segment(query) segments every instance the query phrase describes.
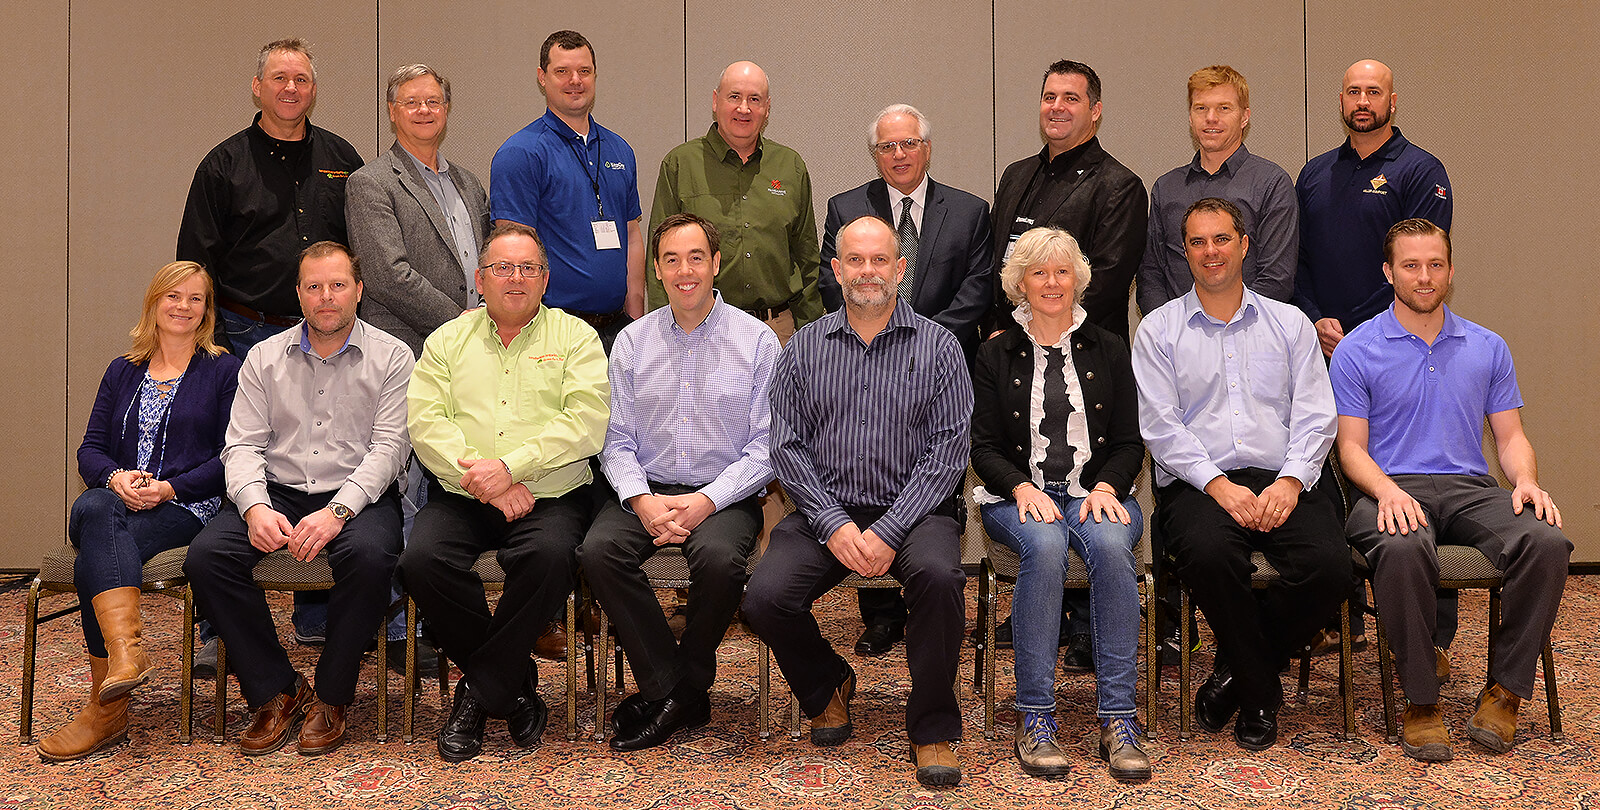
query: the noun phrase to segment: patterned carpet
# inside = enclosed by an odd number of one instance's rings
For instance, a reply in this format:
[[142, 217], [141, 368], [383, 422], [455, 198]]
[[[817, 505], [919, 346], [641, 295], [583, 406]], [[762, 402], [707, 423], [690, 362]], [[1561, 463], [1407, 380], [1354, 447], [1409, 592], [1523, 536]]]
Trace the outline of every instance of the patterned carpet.
[[[1552, 743], [1542, 694], [1523, 708], [1517, 749], [1499, 757], [1466, 741], [1463, 728], [1484, 669], [1486, 595], [1471, 591], [1461, 599], [1462, 629], [1455, 648], [1456, 678], [1443, 693], [1457, 759], [1424, 766], [1384, 742], [1375, 650], [1357, 655], [1358, 740], [1340, 739], [1336, 658], [1317, 660], [1308, 705], [1285, 706], [1279, 746], [1257, 754], [1238, 749], [1228, 734], [1177, 740], [1176, 668], [1163, 672], [1161, 740], [1152, 747], [1156, 777], [1144, 786], [1125, 786], [1110, 779], [1094, 752], [1092, 676], [1065, 676], [1059, 686], [1063, 740], [1078, 760], [1070, 777], [1042, 781], [1022, 775], [1011, 754], [1009, 706], [998, 717], [998, 740], [982, 739], [982, 702], [971, 690], [971, 648], [961, 666], [967, 737], [959, 750], [966, 777], [957, 789], [941, 792], [920, 788], [906, 759], [902, 701], [909, 688], [903, 646], [874, 661], [853, 660], [861, 682], [855, 705], [856, 736], [842, 748], [824, 750], [787, 739], [787, 694], [774, 676], [774, 739], [760, 743], [755, 724], [756, 647], [751, 636], [735, 628], [722, 649], [711, 725], [660, 749], [619, 757], [594, 741], [566, 742], [562, 733], [564, 675], [560, 665], [543, 665], [544, 695], [554, 711], [542, 745], [529, 751], [512, 747], [503, 724], [491, 723], [484, 755], [456, 766], [438, 760], [431, 737], [443, 720], [436, 690], [423, 694], [418, 711], [418, 744], [399, 743], [400, 682], [393, 679], [390, 743], [375, 744], [374, 669], [368, 665], [353, 714], [351, 741], [329, 756], [302, 759], [289, 747], [273, 755], [249, 759], [199, 733], [193, 746], [177, 745], [177, 631], [181, 611], [172, 599], [146, 598], [146, 629], [161, 669], [136, 695], [130, 742], [81, 763], [43, 765], [31, 748], [17, 745], [25, 593], [0, 595], [0, 808], [321, 808], [659, 808], [677, 810], [855, 808], [1311, 808], [1600, 808], [1600, 776], [1596, 776], [1600, 658], [1593, 629], [1600, 623], [1600, 578], [1573, 577], [1554, 636], [1566, 742]], [[43, 735], [67, 720], [85, 692], [87, 675], [76, 618], [55, 621], [41, 630], [35, 730]], [[818, 604], [819, 617], [841, 650], [860, 632], [852, 593], [835, 591]], [[235, 738], [247, 721], [237, 688], [230, 690], [229, 735]], [[580, 726], [593, 733], [593, 701], [580, 693]], [[1002, 653], [999, 688], [1009, 704], [1010, 653]], [[292, 656], [309, 673], [314, 651], [296, 647]], [[209, 708], [212, 689], [197, 688], [197, 704]], [[287, 611], [287, 598], [275, 598], [275, 608]], [[1197, 679], [1210, 667], [1200, 655]]]

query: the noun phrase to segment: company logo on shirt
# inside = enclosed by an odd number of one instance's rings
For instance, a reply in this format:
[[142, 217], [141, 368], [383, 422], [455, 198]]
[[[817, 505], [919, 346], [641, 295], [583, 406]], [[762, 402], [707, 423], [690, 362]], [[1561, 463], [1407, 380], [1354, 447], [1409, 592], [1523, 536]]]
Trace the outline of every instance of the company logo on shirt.
[[1388, 191], [1381, 188], [1387, 183], [1387, 179], [1383, 174], [1379, 174], [1370, 181], [1371, 188], [1363, 190], [1366, 193], [1371, 193], [1387, 195]]
[[543, 354], [539, 355], [530, 355], [527, 359], [537, 362], [550, 362], [548, 361], [560, 362], [564, 361], [564, 356], [559, 354]]
[[1433, 194], [1440, 199], [1448, 199], [1448, 194], [1447, 189], [1441, 185], [1436, 185]]
[[351, 172], [347, 171], [325, 169], [319, 169], [318, 171], [327, 178], [332, 179], [338, 179], [347, 178]]
[[769, 192], [775, 196], [786, 196], [786, 190], [782, 188], [781, 181], [777, 179], [773, 179], [770, 183]]
[[604, 164], [606, 168], [614, 170], [625, 170], [625, 165], [619, 162], [607, 161]]

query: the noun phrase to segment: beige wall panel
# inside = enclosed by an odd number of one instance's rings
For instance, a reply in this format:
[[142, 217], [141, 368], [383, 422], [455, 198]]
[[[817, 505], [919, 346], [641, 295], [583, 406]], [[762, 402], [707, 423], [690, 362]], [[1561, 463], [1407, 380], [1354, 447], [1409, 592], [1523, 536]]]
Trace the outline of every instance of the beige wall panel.
[[1527, 433], [1539, 454], [1541, 481], [1560, 505], [1577, 562], [1600, 562], [1600, 494], [1592, 469], [1600, 453], [1595, 378], [1600, 369], [1593, 346], [1599, 335], [1593, 264], [1585, 255], [1595, 218], [1589, 201], [1600, 180], [1592, 155], [1600, 122], [1600, 87], [1591, 68], [1594, 35], [1600, 30], [1600, 6], [1577, 2], [1541, 5], [1535, 15], [1523, 6], [1416, 2], [1399, 25], [1349, 27], [1347, 20], [1396, 17], [1384, 4], [1313, 1], [1308, 6], [1311, 136], [1313, 154], [1342, 142], [1336, 94], [1344, 69], [1359, 58], [1378, 58], [1394, 68], [1398, 96], [1396, 122], [1408, 138], [1440, 158], [1449, 172], [1455, 196], [1452, 233], [1457, 273], [1452, 308], [1504, 336], [1517, 362]]
[[[773, 5], [756, 14], [732, 13], [722, 4], [694, 0], [687, 3], [688, 30], [709, 47], [691, 48], [687, 58], [687, 139], [703, 135], [711, 122], [711, 96], [722, 69], [735, 60], [749, 59], [763, 66], [772, 82], [773, 109], [767, 135], [797, 150], [808, 165], [820, 230], [828, 198], [877, 176], [866, 147], [866, 128], [878, 111], [892, 103], [911, 103], [931, 119], [935, 148], [930, 173], [938, 180], [987, 199], [993, 196], [990, 5], [949, 2], [913, 11], [892, 4], [860, 2], [854, 3]], [[907, 43], [900, 53], [891, 53], [891, 43]]]
[[66, 272], [67, 14], [65, 4], [52, 0], [21, 0], [0, 6], [0, 30], [27, 32], [27, 81], [14, 83], [10, 91], [15, 113], [0, 121], [0, 140], [13, 158], [0, 178], [0, 222], [5, 222], [12, 240], [3, 262], [11, 322], [11, 345], [0, 356], [0, 374], [12, 382], [7, 428], [0, 437], [0, 458], [7, 459], [6, 476], [27, 485], [13, 488], [3, 505], [4, 521], [0, 523], [0, 569], [36, 567], [45, 551], [64, 542], [65, 512], [62, 507], [72, 469], [62, 463], [67, 432], [65, 427], [66, 301], [63, 288]]
[[[154, 15], [146, 7], [110, 2], [71, 3], [71, 169], [69, 298], [70, 304], [69, 398], [67, 413], [69, 498], [81, 488], [72, 458], [106, 362], [127, 348], [127, 331], [137, 319], [142, 293], [155, 269], [173, 258], [185, 197], [197, 163], [218, 143], [249, 124], [256, 110], [249, 92], [258, 48], [267, 41], [297, 35], [310, 40], [318, 71], [318, 100], [311, 121], [348, 139], [365, 157], [376, 153], [374, 110], [370, 102], [375, 66], [375, 8], [323, 1], [297, 6], [292, 16], [280, 8], [237, 2], [166, 8]], [[130, 73], [129, 61], [135, 53], [143, 61]], [[147, 43], [135, 50], [128, 43]]]
[[540, 47], [550, 33], [567, 28], [580, 32], [592, 43], [598, 59], [596, 121], [621, 135], [634, 149], [639, 169], [640, 198], [647, 218], [660, 158], [681, 140], [683, 100], [683, 13], [681, 5], [598, 2], [583, 4], [497, 2], [470, 15], [451, 15], [443, 22], [439, 4], [422, 0], [383, 0], [380, 16], [379, 70], [371, 100], [380, 124], [381, 149], [393, 141], [381, 103], [387, 76], [401, 64], [424, 62], [442, 71], [453, 83], [450, 131], [443, 148], [448, 160], [461, 162], [489, 186], [492, 155], [509, 136], [543, 114], [546, 107], [536, 79]]
[[[1144, 180], [1147, 188], [1163, 173], [1193, 158], [1194, 149], [1188, 136], [1186, 79], [1197, 68], [1219, 63], [1229, 64], [1245, 75], [1251, 87], [1252, 123], [1248, 144], [1251, 151], [1279, 163], [1293, 176], [1304, 162], [1303, 21], [1300, 5], [1263, 0], [1234, 3], [1170, 4], [1164, 8], [1112, 2], [1003, 1], [996, 3], [996, 179], [1008, 164], [1042, 148], [1038, 133], [1039, 87], [1045, 68], [1056, 59], [1071, 59], [1089, 64], [1101, 76], [1103, 113], [1100, 135], [1103, 146]], [[1238, 36], [1224, 35], [1233, 26]]]

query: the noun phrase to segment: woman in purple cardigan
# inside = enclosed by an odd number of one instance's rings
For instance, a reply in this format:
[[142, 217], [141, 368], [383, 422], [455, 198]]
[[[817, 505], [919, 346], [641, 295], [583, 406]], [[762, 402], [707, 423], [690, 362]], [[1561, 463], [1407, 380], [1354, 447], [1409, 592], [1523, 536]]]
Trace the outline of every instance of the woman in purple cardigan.
[[130, 352], [113, 360], [102, 379], [78, 455], [79, 472], [88, 488], [73, 504], [67, 532], [79, 550], [75, 572], [92, 677], [88, 705], [73, 721], [38, 743], [39, 754], [48, 761], [74, 760], [126, 739], [129, 693], [147, 679], [153, 667], [141, 644], [140, 600], [143, 563], [163, 551], [186, 545], [220, 507], [225, 482], [220, 457], [241, 362], [213, 342], [214, 316], [211, 277], [195, 262], [179, 261], [160, 268], [148, 288]]

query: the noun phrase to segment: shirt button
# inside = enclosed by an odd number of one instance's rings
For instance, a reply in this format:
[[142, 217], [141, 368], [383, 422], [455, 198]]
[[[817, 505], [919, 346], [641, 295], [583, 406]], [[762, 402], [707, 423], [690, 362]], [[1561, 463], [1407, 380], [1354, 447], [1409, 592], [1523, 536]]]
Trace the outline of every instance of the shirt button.
[[313, 455], [315, 455], [319, 454], [319, 450], [314, 449], [312, 452], [313, 452]]
[[310, 479], [310, 483], [313, 484], [317, 483], [317, 480], [315, 479]]
[[324, 392], [323, 390], [319, 390], [318, 393], [320, 395], [324, 394]]
[[1103, 403], [1096, 403], [1093, 408], [1098, 411], [1103, 410]]
[[1012, 415], [1014, 419], [1019, 418], [1020, 418], [1020, 412], [1016, 411], [1013, 411]]
[[1075, 344], [1075, 349], [1082, 350], [1084, 346], [1080, 343]]
[[1013, 387], [1020, 387], [1020, 379], [1014, 379], [1013, 382]]
[[1431, 372], [1432, 372], [1436, 369], [1432, 366], [1430, 366], [1428, 370]]
[[1106, 440], [1103, 436], [1096, 439], [1097, 444], [1104, 445]]
[[1018, 452], [1022, 452], [1023, 450], [1022, 446], [1015, 446], [1015, 450]]
[[1230, 387], [1234, 388], [1238, 387], [1236, 382], [1230, 382]]
[[1090, 380], [1094, 379], [1095, 375], [1094, 372], [1090, 371], [1085, 374], [1086, 379]]
[[502, 405], [506, 405], [507, 403], [507, 401], [506, 400], [502, 400], [501, 403]]
[[[746, 251], [745, 256], [747, 258], [751, 258], [751, 253]], [[747, 283], [746, 287], [748, 288], [749, 286]]]
[[497, 433], [498, 436], [502, 437], [505, 435], [503, 431]]
[[747, 200], [749, 196], [745, 195], [741, 195], [741, 199], [743, 200]]
[[323, 422], [319, 420], [320, 421], [316, 421], [316, 426], [322, 426]]

